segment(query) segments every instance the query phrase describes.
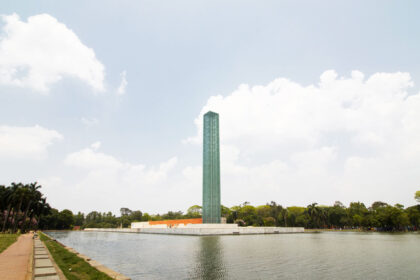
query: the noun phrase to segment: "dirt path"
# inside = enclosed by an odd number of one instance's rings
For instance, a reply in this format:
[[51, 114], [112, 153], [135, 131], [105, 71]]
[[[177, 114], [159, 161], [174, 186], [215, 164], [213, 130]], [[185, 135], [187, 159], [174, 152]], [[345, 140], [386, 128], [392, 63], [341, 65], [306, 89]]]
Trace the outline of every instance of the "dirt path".
[[17, 241], [0, 254], [0, 279], [5, 280], [22, 280], [29, 279], [30, 263], [31, 258], [33, 250], [33, 243], [32, 234], [26, 234], [19, 236]]

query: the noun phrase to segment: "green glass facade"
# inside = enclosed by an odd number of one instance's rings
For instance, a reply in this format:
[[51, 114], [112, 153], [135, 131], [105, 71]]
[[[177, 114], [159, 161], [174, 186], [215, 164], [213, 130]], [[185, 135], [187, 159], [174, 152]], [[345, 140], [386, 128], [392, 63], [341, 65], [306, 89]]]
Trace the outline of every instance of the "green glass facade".
[[203, 207], [202, 209], [203, 223], [221, 223], [221, 206], [220, 183], [220, 162], [219, 139], [219, 114], [209, 111], [204, 115], [203, 122], [204, 122], [203, 129]]

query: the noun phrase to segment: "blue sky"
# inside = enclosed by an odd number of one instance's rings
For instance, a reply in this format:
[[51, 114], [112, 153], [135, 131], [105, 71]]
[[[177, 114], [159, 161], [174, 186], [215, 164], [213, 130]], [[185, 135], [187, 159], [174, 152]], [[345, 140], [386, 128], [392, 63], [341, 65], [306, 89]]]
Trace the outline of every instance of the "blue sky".
[[[0, 53], [0, 69], [19, 69], [23, 78], [36, 63], [38, 71], [51, 62], [46, 48], [33, 49], [39, 42], [37, 36], [57, 43], [57, 56], [80, 62], [70, 66], [49, 66], [49, 71], [60, 76], [59, 80], [49, 83], [47, 92], [37, 89], [33, 82], [23, 85], [0, 79], [0, 124], [3, 128], [2, 154], [0, 149], [1, 183], [8, 184], [12, 181], [41, 181], [51, 204], [57, 208], [88, 211], [93, 209], [117, 211], [122, 206], [151, 212], [184, 209], [201, 201], [201, 146], [195, 137], [201, 129], [195, 122], [206, 109], [219, 110], [226, 125], [221, 135], [225, 153], [222, 157], [222, 197], [222, 202], [229, 206], [247, 201], [260, 204], [274, 200], [286, 205], [306, 205], [315, 201], [326, 204], [359, 200], [370, 203], [375, 199], [412, 205], [414, 192], [419, 188], [417, 146], [409, 141], [419, 140], [416, 125], [407, 126], [417, 108], [416, 102], [407, 98], [418, 96], [420, 34], [417, 1], [250, 1], [71, 1], [64, 2], [48, 1], [7, 1], [1, 0], [0, 15], [19, 15], [18, 22], [28, 24], [28, 17], [51, 18], [31, 31], [35, 36], [15, 43], [26, 44], [20, 51], [40, 58], [42, 62], [24, 62], [25, 56], [14, 48], [18, 62], [8, 60], [9, 52]], [[314, 94], [321, 92], [321, 74], [329, 82], [332, 68], [337, 74], [334, 93], [327, 98], [316, 98], [309, 104], [292, 101], [299, 94], [296, 84]], [[360, 118], [345, 117], [340, 121], [338, 107], [346, 108], [354, 99], [368, 105], [354, 109]], [[26, 154], [16, 155], [27, 146], [25, 132], [43, 139]], [[275, 98], [241, 88], [240, 84], [265, 87]], [[300, 119], [310, 118], [309, 113], [320, 117], [320, 121], [302, 130]], [[14, 39], [4, 31], [8, 21], [4, 19], [0, 24], [0, 44]], [[356, 166], [377, 166], [369, 173], [349, 171]], [[254, 172], [271, 180], [242, 180]], [[351, 75], [355, 69], [364, 74], [365, 87], [360, 88], [358, 74]], [[374, 83], [366, 82], [377, 73], [390, 73]], [[127, 82], [123, 95], [118, 93], [124, 71]], [[304, 163], [315, 157], [313, 166], [303, 166], [295, 161], [301, 157]], [[373, 106], [372, 99], [354, 92], [355, 88], [376, 97]], [[402, 129], [399, 138], [391, 141], [388, 133]], [[289, 83], [269, 86], [279, 78], [287, 79]], [[53, 33], [54, 27], [61, 24], [66, 26], [58, 33]], [[80, 43], [65, 43], [74, 34]], [[336, 96], [344, 99], [333, 105], [328, 105]], [[290, 125], [278, 126], [273, 122], [278, 119]], [[354, 143], [367, 138], [376, 143]], [[396, 87], [381, 88], [388, 81]], [[88, 57], [88, 48], [94, 52], [94, 58]], [[43, 129], [27, 132], [37, 125]], [[98, 163], [108, 161], [112, 162], [104, 167]], [[379, 142], [386, 146], [375, 151]], [[280, 104], [289, 104], [293, 109], [284, 108]], [[236, 136], [228, 136], [230, 131], [236, 131]], [[214, 101], [219, 94], [224, 100]], [[335, 124], [324, 119], [337, 119]], [[321, 158], [328, 158], [320, 163], [314, 163]], [[249, 121], [247, 114], [256, 117]], [[270, 104], [279, 108], [272, 111]], [[76, 198], [87, 196], [76, 203]], [[308, 181], [299, 180], [303, 175]]]

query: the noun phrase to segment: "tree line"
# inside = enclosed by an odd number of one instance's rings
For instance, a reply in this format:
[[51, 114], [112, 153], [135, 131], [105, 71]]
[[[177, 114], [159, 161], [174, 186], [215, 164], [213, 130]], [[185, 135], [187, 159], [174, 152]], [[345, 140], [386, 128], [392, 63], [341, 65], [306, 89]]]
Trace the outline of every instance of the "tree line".
[[[374, 202], [370, 207], [366, 207], [364, 203], [358, 202], [353, 202], [347, 207], [338, 201], [332, 206], [325, 206], [313, 203], [305, 207], [291, 206], [293, 207], [284, 207], [274, 202], [259, 206], [253, 206], [248, 202], [230, 208], [222, 206], [222, 216], [226, 219], [227, 223], [236, 223], [242, 226], [270, 226], [293, 227], [302, 227], [316, 229], [356, 229], [386, 231], [395, 231], [418, 230], [420, 227], [420, 205], [404, 208], [403, 205], [397, 204], [393, 206], [383, 202]], [[127, 208], [121, 208], [121, 216], [117, 217], [110, 212], [106, 213], [102, 213], [95, 211], [91, 212], [85, 216], [79, 212], [75, 217], [75, 224], [83, 228], [90, 227], [102, 228], [123, 227], [129, 227], [131, 222], [142, 221], [152, 221], [172, 219], [201, 218], [201, 206], [195, 205], [189, 208], [186, 213], [179, 211], [170, 211], [164, 214], [151, 215], [147, 213], [143, 213], [139, 210], [133, 211]]]
[[[386, 231], [420, 230], [420, 204], [405, 208], [400, 204], [391, 205], [380, 201], [374, 202], [369, 208], [363, 202], [353, 202], [347, 207], [338, 201], [331, 206], [318, 205], [317, 203], [313, 203], [305, 207], [294, 206], [288, 207], [284, 207], [273, 201], [265, 205], [257, 206], [253, 206], [248, 202], [235, 206], [229, 208], [222, 205], [221, 210], [222, 216], [226, 219], [227, 223], [236, 223], [242, 226], [274, 226], [315, 228], [326, 229], [356, 229]], [[189, 208], [186, 213], [179, 211], [170, 211], [164, 214], [151, 215], [147, 213], [143, 214], [140, 210], [134, 211], [127, 208], [121, 208], [121, 217], [116, 217], [110, 212], [106, 213], [92, 212], [85, 216], [81, 213], [77, 214], [77, 224], [82, 227], [128, 227], [133, 221], [141, 221], [174, 219], [201, 218], [201, 206], [195, 205]], [[420, 203], [420, 190], [415, 195], [415, 199]]]
[[[362, 202], [353, 202], [347, 207], [338, 201], [331, 206], [325, 206], [313, 203], [305, 207], [294, 206], [284, 207], [273, 201], [264, 205], [253, 206], [248, 202], [232, 207], [221, 206], [221, 213], [228, 223], [236, 223], [242, 226], [275, 226], [332, 229], [350, 229], [355, 228], [367, 230], [392, 231], [419, 230], [420, 226], [420, 204], [406, 208], [400, 204], [390, 205], [384, 202], [377, 201], [368, 207]], [[0, 185], [0, 211], [4, 215], [0, 215], [0, 224], [3, 232], [24, 232], [35, 229], [61, 230], [74, 228], [76, 226], [82, 228], [106, 228], [129, 227], [132, 222], [164, 220], [173, 219], [200, 218], [202, 208], [198, 205], [193, 205], [184, 213], [180, 211], [170, 211], [164, 214], [150, 214], [137, 210], [131, 210], [127, 208], [120, 208], [120, 216], [116, 216], [111, 212], [92, 211], [86, 215], [80, 212], [76, 214], [67, 209], [60, 211], [51, 207], [46, 201], [46, 197], [38, 190], [42, 187], [36, 183], [27, 184], [13, 183], [7, 187]], [[416, 191], [415, 199], [420, 203], [420, 191]]]
[[25, 184], [19, 183], [13, 183], [9, 186], [0, 185], [0, 210], [3, 215], [0, 215], [1, 232], [10, 232], [14, 233], [18, 231], [23, 232], [36, 228], [43, 215], [46, 215], [50, 212], [51, 208], [43, 195], [39, 190], [42, 187], [36, 183]]
[[353, 202], [347, 207], [338, 201], [331, 206], [324, 206], [313, 203], [305, 207], [291, 206], [293, 207], [283, 207], [274, 202], [264, 205], [255, 207], [246, 202], [240, 205], [229, 208], [222, 209], [222, 212], [227, 219], [227, 222], [234, 222], [244, 226], [269, 226], [302, 227], [316, 229], [357, 229], [385, 231], [395, 231], [418, 230], [420, 225], [420, 205], [417, 205], [405, 208], [400, 203], [393, 206], [383, 202], [378, 201], [373, 203], [370, 207], [366, 207], [364, 203], [358, 202]]

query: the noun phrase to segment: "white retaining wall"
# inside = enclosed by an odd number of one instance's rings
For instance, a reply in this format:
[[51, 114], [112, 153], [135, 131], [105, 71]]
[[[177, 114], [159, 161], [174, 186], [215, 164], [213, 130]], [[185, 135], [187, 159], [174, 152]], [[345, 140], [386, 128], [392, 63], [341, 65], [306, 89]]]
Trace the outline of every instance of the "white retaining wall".
[[[304, 227], [231, 227], [231, 226], [223, 228], [224, 227], [199, 227], [193, 226], [195, 227], [167, 228], [135, 228], [131, 229], [109, 228], [86, 228], [85, 231], [113, 232], [139, 233], [160, 234], [187, 235], [235, 235], [262, 234], [269, 234], [292, 233], [304, 233]], [[203, 226], [204, 224], [200, 225]]]
[[168, 225], [164, 224], [151, 225], [147, 222], [134, 222], [132, 223], [131, 224], [131, 229], [135, 229], [154, 228], [152, 229], [159, 228], [221, 228], [225, 229], [232, 228], [238, 228], [238, 224], [186, 224], [188, 225], [181, 224], [177, 224], [170, 227]]

